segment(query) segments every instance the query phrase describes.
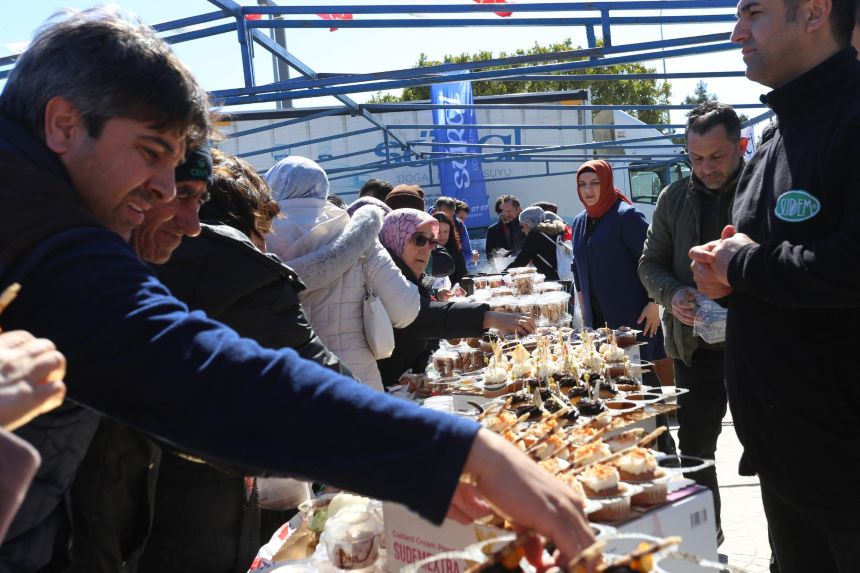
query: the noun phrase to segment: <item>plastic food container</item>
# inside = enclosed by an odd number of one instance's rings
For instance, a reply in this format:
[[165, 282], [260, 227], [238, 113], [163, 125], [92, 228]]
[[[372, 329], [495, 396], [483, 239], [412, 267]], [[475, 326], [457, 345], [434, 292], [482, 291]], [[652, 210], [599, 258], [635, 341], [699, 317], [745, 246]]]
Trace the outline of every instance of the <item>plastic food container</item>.
[[443, 378], [449, 377], [453, 376], [456, 362], [459, 358], [458, 353], [450, 350], [439, 350], [434, 353], [432, 358], [433, 362], [433, 366], [438, 375]]
[[383, 528], [381, 522], [369, 512], [345, 509], [327, 521], [322, 538], [325, 542], [326, 550], [330, 561], [336, 568], [348, 570], [365, 568], [375, 563], [379, 555], [380, 539]]

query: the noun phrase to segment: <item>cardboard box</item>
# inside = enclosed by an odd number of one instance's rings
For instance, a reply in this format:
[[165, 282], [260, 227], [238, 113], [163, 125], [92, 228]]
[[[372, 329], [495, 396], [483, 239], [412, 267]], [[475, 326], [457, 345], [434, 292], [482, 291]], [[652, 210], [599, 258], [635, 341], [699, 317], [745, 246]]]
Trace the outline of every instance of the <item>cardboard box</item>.
[[[679, 550], [713, 561], [718, 561], [716, 538], [715, 512], [712, 492], [708, 489], [697, 485], [693, 485], [669, 494], [670, 503], [648, 510], [634, 508], [640, 515], [620, 524], [613, 524], [621, 533], [643, 533], [659, 537], [678, 535], [684, 538]], [[702, 570], [691, 563], [688, 568], [679, 564], [672, 572], [695, 571]], [[611, 551], [613, 546], [610, 540], [606, 550]]]
[[[465, 526], [448, 519], [440, 526], [435, 526], [401, 505], [385, 501], [383, 505], [385, 525], [387, 560], [386, 570], [395, 573], [405, 566], [438, 553], [461, 550], [474, 543], [508, 533], [494, 527], [478, 525]], [[694, 485], [670, 494], [669, 503], [649, 510], [638, 509], [636, 516], [624, 522], [611, 524], [623, 533], [642, 533], [660, 537], [679, 535], [684, 538], [680, 550], [717, 561], [717, 554], [713, 499], [711, 492], [705, 488]], [[459, 573], [465, 570], [466, 564], [462, 559], [441, 560], [422, 570], [428, 573]], [[607, 552], [620, 549], [610, 541], [607, 546]]]
[[[435, 526], [400, 504], [385, 501], [383, 505], [387, 557], [386, 570], [392, 573], [398, 573], [402, 567], [438, 553], [460, 550], [477, 542], [508, 533], [495, 527], [476, 525], [464, 526], [447, 518], [441, 526]], [[421, 569], [428, 573], [460, 573], [466, 569], [466, 562], [458, 559], [445, 559]]]

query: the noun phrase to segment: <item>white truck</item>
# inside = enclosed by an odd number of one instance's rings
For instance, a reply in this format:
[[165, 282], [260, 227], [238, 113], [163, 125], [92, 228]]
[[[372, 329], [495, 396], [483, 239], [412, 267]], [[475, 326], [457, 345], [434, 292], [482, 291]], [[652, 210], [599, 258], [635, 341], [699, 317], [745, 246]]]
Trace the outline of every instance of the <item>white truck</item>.
[[[559, 214], [569, 221], [583, 208], [576, 192], [575, 175], [578, 166], [588, 158], [602, 158], [611, 162], [615, 171], [615, 185], [641, 208], [649, 220], [659, 191], [666, 185], [689, 174], [682, 147], [667, 139], [651, 139], [664, 135], [624, 112], [607, 110], [592, 113], [579, 105], [587, 102], [587, 92], [575, 92], [580, 98], [572, 101], [562, 93], [549, 102], [543, 93], [541, 103], [570, 104], [563, 109], [542, 110], [538, 104], [510, 109], [477, 109], [478, 133], [484, 154], [522, 152], [525, 148], [582, 145], [598, 142], [615, 142], [602, 149], [572, 148], [556, 151], [533, 149], [517, 155], [506, 155], [483, 159], [482, 164], [492, 219], [492, 206], [501, 194], [515, 194], [525, 206], [541, 200], [559, 205]], [[436, 165], [421, 164], [417, 152], [432, 151], [433, 134], [431, 110], [423, 109], [384, 112], [376, 114], [403, 141], [410, 142], [414, 150], [402, 151], [390, 138], [388, 148], [383, 134], [364, 118], [344, 113], [304, 121], [289, 118], [309, 110], [280, 110], [276, 112], [249, 112], [230, 116], [218, 126], [226, 138], [217, 145], [225, 152], [242, 156], [260, 171], [265, 171], [281, 158], [291, 155], [308, 157], [320, 163], [329, 174], [332, 191], [348, 202], [354, 199], [364, 182], [371, 178], [385, 179], [393, 184], [418, 184], [426, 191], [428, 206], [441, 193]], [[251, 130], [247, 135], [232, 136]], [[636, 144], [635, 139], [649, 140]], [[582, 126], [576, 129], [562, 126]]]

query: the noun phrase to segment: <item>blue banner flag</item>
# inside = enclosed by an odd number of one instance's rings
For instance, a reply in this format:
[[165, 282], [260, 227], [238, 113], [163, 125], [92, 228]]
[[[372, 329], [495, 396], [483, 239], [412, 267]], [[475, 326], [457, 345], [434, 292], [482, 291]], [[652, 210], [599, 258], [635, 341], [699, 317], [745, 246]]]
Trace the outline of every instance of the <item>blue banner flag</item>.
[[[490, 222], [488, 200], [481, 161], [478, 157], [468, 159], [454, 159], [439, 161], [438, 166], [441, 193], [467, 203], [471, 207], [466, 226], [473, 227], [489, 226]], [[435, 129], [434, 140], [438, 145], [434, 146], [435, 151], [463, 154], [475, 154], [480, 152], [480, 148], [470, 145], [478, 142], [477, 128], [468, 126], [476, 124], [476, 114], [474, 109], [455, 108], [433, 109]], [[457, 105], [471, 105], [473, 101], [472, 86], [470, 81], [455, 82], [431, 85], [431, 100], [432, 104]]]

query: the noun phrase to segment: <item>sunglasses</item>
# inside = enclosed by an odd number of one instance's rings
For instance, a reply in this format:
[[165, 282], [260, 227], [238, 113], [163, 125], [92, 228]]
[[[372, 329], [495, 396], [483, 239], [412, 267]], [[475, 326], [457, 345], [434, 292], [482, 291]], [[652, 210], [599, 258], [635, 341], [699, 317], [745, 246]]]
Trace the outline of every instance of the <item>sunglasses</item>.
[[426, 246], [429, 242], [432, 248], [439, 244], [437, 239], [431, 238], [419, 233], [414, 234], [410, 240], [419, 248]]

